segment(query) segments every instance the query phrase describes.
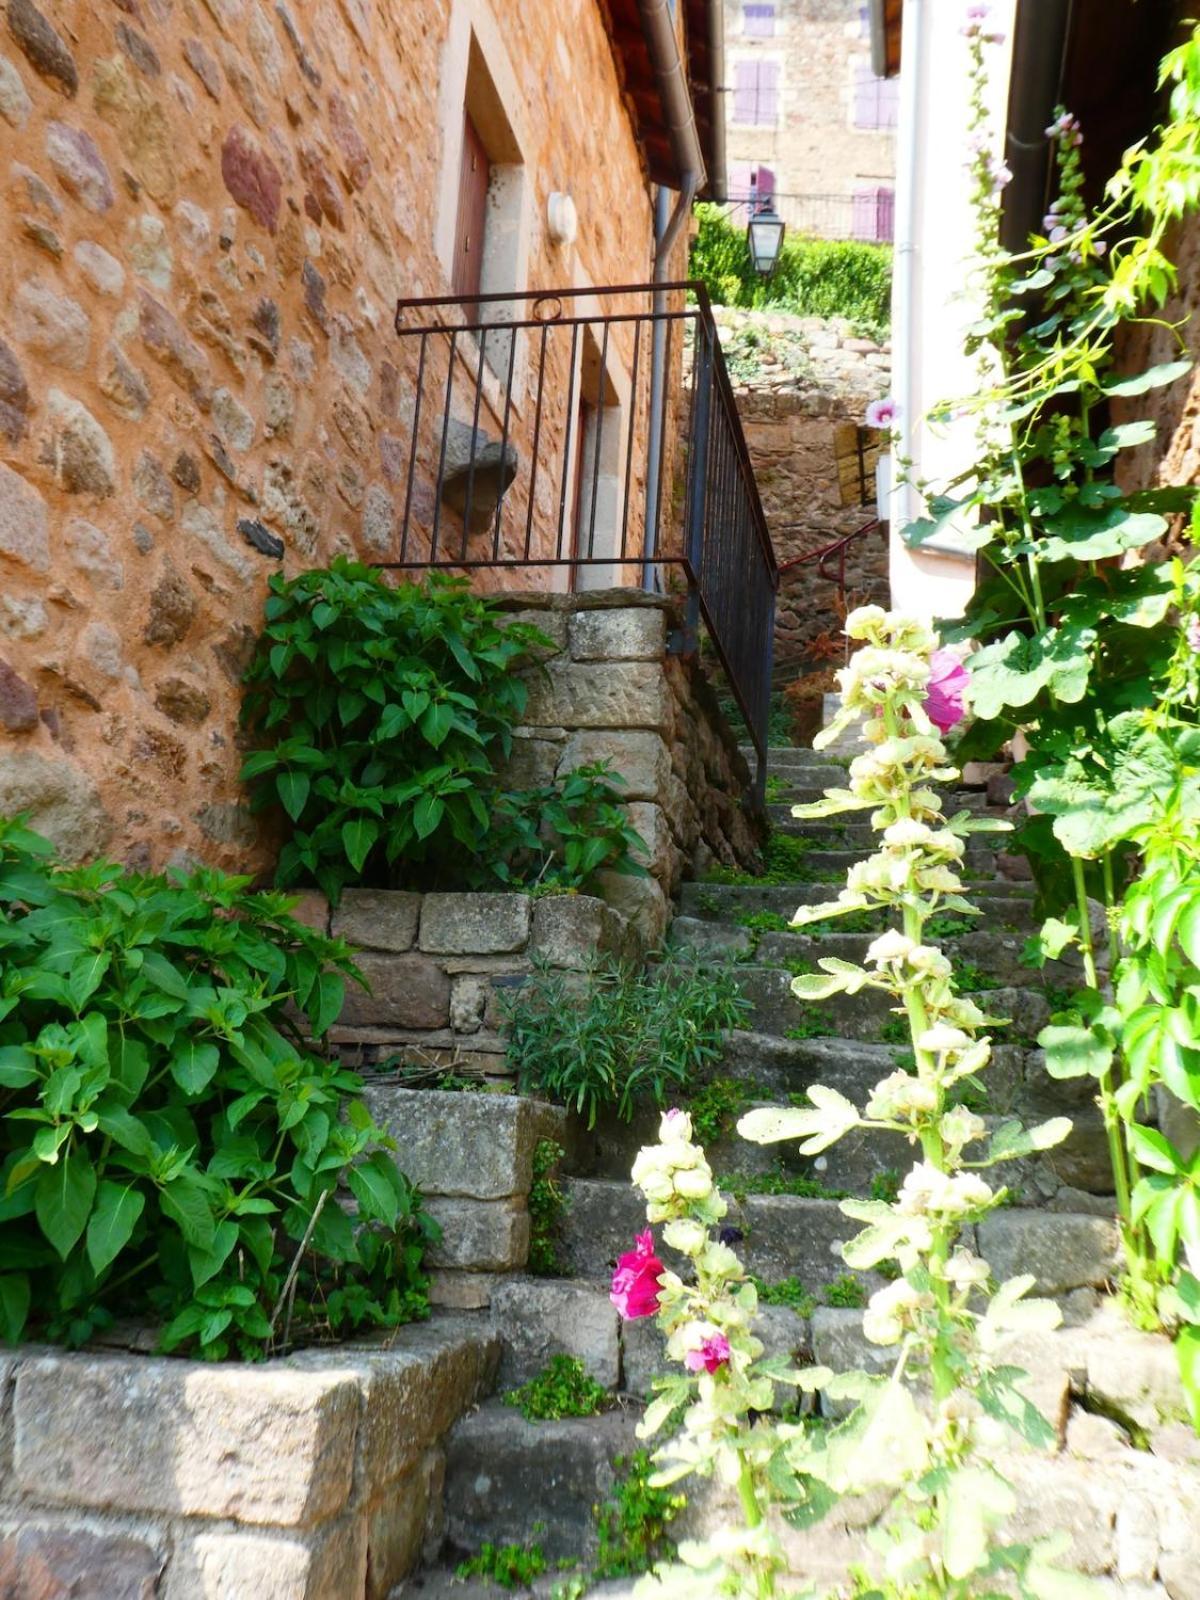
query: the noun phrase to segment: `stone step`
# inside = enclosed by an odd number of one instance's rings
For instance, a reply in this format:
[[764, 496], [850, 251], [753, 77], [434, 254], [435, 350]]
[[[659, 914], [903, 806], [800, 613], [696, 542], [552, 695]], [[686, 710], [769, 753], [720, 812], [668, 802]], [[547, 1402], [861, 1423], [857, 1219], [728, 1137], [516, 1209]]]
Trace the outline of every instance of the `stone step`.
[[593, 1507], [611, 1492], [618, 1476], [614, 1461], [639, 1449], [636, 1429], [641, 1407], [623, 1404], [598, 1416], [529, 1422], [517, 1410], [495, 1399], [459, 1423], [447, 1443], [445, 1477], [446, 1535], [450, 1554], [456, 1559], [475, 1553], [485, 1544], [539, 1544], [550, 1563], [578, 1560], [586, 1563], [597, 1551]]
[[[786, 773], [790, 771], [815, 767], [826, 768], [844, 775], [845, 767], [841, 762], [832, 761], [827, 753], [815, 750], [806, 746], [775, 745], [767, 747], [767, 773]], [[741, 753], [753, 769], [758, 756], [752, 746], [741, 746]]]
[[[836, 898], [837, 884], [770, 884], [730, 885], [702, 882], [688, 882], [681, 886], [679, 911], [684, 917], [705, 917], [721, 921], [733, 921], [739, 913], [766, 911], [790, 918], [798, 905], [821, 904]], [[1021, 886], [1002, 880], [989, 880], [968, 885], [968, 895], [986, 910], [987, 925], [993, 928], [1011, 923], [1014, 932], [1032, 931], [1032, 896]], [[880, 928], [885, 924], [881, 911], [878, 915]], [[947, 916], [966, 916], [962, 913], [947, 912]]]

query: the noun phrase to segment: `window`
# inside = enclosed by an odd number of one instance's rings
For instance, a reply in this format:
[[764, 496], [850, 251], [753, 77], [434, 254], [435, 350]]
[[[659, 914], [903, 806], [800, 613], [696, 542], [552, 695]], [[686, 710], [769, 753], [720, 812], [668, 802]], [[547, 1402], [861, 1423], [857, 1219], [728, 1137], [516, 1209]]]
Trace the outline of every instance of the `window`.
[[891, 187], [879, 186], [856, 190], [853, 199], [853, 213], [852, 236], [856, 239], [872, 242], [892, 242], [894, 235], [894, 191]]
[[775, 194], [775, 175], [772, 169], [763, 165], [747, 162], [731, 162], [728, 168], [728, 194], [730, 201], [744, 203], [762, 202]]
[[859, 129], [880, 130], [895, 129], [898, 123], [899, 103], [899, 80], [874, 76], [869, 63], [858, 63], [854, 70], [853, 125]]
[[452, 276], [452, 292], [460, 297], [480, 294], [483, 266], [488, 194], [491, 177], [491, 167], [485, 147], [470, 113], [464, 113], [464, 129]]
[[743, 9], [743, 35], [749, 38], [772, 38], [775, 33], [775, 5], [763, 3], [746, 3]]
[[778, 92], [779, 66], [777, 62], [754, 60], [741, 60], [734, 63], [734, 92], [733, 123], [762, 126], [776, 124], [778, 117]]

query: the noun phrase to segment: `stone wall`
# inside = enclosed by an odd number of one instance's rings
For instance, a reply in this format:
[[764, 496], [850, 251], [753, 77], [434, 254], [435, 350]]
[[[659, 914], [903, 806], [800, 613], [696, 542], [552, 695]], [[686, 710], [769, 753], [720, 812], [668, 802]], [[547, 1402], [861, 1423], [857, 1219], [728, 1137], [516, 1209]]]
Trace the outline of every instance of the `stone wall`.
[[7, 1596], [131, 1600], [381, 1600], [442, 1539], [443, 1438], [456, 1419], [493, 1386], [499, 1344], [485, 1327], [443, 1317], [436, 1325], [402, 1328], [383, 1346], [308, 1352], [267, 1366], [211, 1365], [121, 1353], [19, 1351], [4, 1358], [0, 1471], [0, 1591]]
[[[521, 153], [524, 191], [511, 283], [630, 283], [649, 277], [653, 239], [649, 192], [599, 0], [513, 7], [495, 1], [241, 0], [7, 0], [0, 43], [0, 611], [0, 812], [26, 809], [75, 856], [102, 850], [156, 867], [184, 852], [237, 871], [265, 865], [265, 850], [237, 783], [237, 681], [260, 620], [267, 576], [322, 564], [340, 550], [382, 560], [394, 553], [416, 350], [391, 330], [396, 297], [447, 292], [467, 61], [484, 58]], [[545, 223], [548, 194], [570, 187], [581, 218], [576, 246], [554, 245]], [[563, 105], [587, 106], [587, 116], [562, 116]]]
[[[822, 547], [862, 526], [874, 516], [874, 506], [843, 505], [835, 456], [836, 432], [862, 423], [869, 402], [886, 394], [890, 383], [891, 349], [854, 336], [847, 324], [772, 314], [720, 312], [726, 355], [745, 342], [746, 329], [756, 329], [763, 349], [751, 367], [738, 361], [735, 371], [738, 407], [779, 564]], [[817, 665], [828, 659], [813, 642], [831, 639], [840, 664], [841, 642], [836, 586], [818, 574], [815, 564], [806, 564], [783, 576], [776, 614], [775, 663]], [[849, 606], [866, 602], [888, 604], [888, 549], [882, 529], [848, 547], [846, 571]]]

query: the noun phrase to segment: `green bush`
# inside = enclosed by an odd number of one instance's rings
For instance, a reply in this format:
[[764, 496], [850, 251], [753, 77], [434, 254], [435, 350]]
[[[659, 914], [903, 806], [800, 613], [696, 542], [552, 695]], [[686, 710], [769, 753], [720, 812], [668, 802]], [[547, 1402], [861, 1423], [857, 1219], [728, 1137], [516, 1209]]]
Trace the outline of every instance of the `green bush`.
[[553, 1356], [543, 1370], [524, 1384], [504, 1395], [504, 1403], [519, 1410], [527, 1421], [559, 1420], [563, 1418], [596, 1415], [611, 1404], [612, 1396], [604, 1386], [588, 1375], [580, 1359], [560, 1353]]
[[534, 626], [507, 620], [495, 601], [472, 595], [465, 581], [434, 574], [423, 584], [391, 585], [379, 571], [338, 557], [331, 567], [271, 581], [265, 627], [246, 677], [243, 723], [260, 747], [241, 768], [255, 811], [281, 806], [293, 826], [279, 857], [276, 880], [280, 886], [315, 881], [335, 903], [346, 884], [479, 887], [536, 880], [562, 888], [581, 888], [600, 867], [638, 871], [631, 856], [641, 843], [620, 806], [619, 778], [601, 766], [582, 769], [541, 790], [498, 795], [495, 765], [510, 752], [512, 731], [525, 709], [529, 690], [519, 671], [552, 645]]
[[716, 206], [702, 205], [696, 208], [697, 228], [690, 255], [689, 275], [704, 282], [714, 303], [753, 309], [772, 307], [804, 315], [845, 318], [870, 337], [885, 337], [890, 324], [892, 253], [890, 246], [854, 241], [828, 241], [785, 238], [777, 269], [770, 279], [762, 280], [753, 267], [743, 229], [736, 228]]
[[[341, 1012], [345, 976], [356, 976], [348, 947], [294, 921], [286, 895], [248, 892], [248, 880], [201, 869], [174, 881], [105, 863], [70, 869], [53, 864], [50, 844], [16, 822], [0, 821], [0, 1332], [14, 1342], [28, 1327], [49, 1339], [77, 1344], [121, 1314], [163, 1321], [162, 1348], [192, 1350], [210, 1359], [258, 1357], [288, 1344], [411, 1319], [427, 1310], [420, 1256], [436, 1230], [363, 1107], [360, 1079], [316, 1055], [300, 1035], [301, 1014], [317, 1038]], [[357, 1228], [335, 1197], [344, 1183], [358, 1204]]]
[[580, 988], [576, 978], [545, 970], [535, 972], [501, 1002], [507, 1023], [507, 1056], [523, 1092], [543, 1093], [585, 1116], [591, 1128], [600, 1109], [613, 1107], [622, 1119], [631, 1120], [636, 1105], [648, 1101], [660, 1107], [687, 1090], [702, 1066], [720, 1056], [723, 1030], [737, 1027], [749, 1010], [731, 973], [670, 959], [643, 970], [608, 958], [595, 965]]

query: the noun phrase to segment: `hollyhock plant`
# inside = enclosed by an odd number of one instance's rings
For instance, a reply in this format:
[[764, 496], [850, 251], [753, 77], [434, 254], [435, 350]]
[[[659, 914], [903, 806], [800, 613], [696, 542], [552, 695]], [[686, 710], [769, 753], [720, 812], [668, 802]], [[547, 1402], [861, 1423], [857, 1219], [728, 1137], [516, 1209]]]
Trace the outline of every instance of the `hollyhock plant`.
[[688, 1351], [684, 1357], [684, 1365], [689, 1372], [696, 1373], [703, 1371], [711, 1374], [728, 1364], [731, 1354], [731, 1347], [728, 1339], [723, 1333], [713, 1330], [703, 1336], [698, 1347]]
[[938, 649], [931, 654], [928, 691], [923, 708], [930, 720], [942, 734], [949, 732], [961, 722], [966, 714], [965, 699], [971, 677], [959, 656], [951, 649]]
[[659, 1281], [665, 1270], [663, 1264], [655, 1255], [652, 1229], [648, 1229], [637, 1236], [634, 1250], [620, 1255], [612, 1281], [610, 1299], [624, 1320], [635, 1320], [654, 1315], [658, 1311]]
[[865, 415], [865, 425], [869, 428], [879, 430], [889, 430], [894, 426], [897, 415], [896, 403], [892, 397], [888, 396], [873, 401], [867, 408]]

